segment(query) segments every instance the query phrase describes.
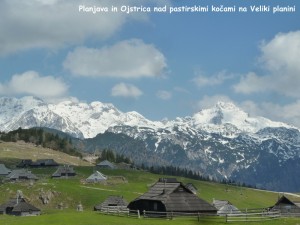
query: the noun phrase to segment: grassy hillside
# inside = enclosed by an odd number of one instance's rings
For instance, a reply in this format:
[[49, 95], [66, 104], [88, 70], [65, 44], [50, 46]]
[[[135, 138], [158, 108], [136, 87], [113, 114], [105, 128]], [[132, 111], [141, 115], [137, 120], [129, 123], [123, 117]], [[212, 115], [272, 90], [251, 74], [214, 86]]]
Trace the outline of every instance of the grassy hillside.
[[[17, 225], [35, 224], [48, 225], [48, 224], [63, 225], [70, 224], [74, 225], [87, 224], [91, 225], [100, 223], [108, 225], [113, 224], [138, 224], [142, 225], [155, 224], [180, 224], [185, 225], [200, 224], [226, 224], [224, 218], [218, 218], [214, 220], [205, 220], [201, 219], [200, 223], [194, 218], [176, 218], [172, 220], [160, 219], [141, 219], [104, 215], [93, 211], [93, 207], [103, 201], [110, 195], [121, 195], [129, 202], [148, 190], [148, 188], [162, 176], [143, 171], [113, 170], [102, 170], [100, 171], [109, 177], [108, 182], [101, 184], [87, 184], [83, 181], [95, 170], [90, 166], [82, 166], [87, 164], [74, 157], [75, 161], [70, 161], [73, 157], [69, 157], [61, 153], [39, 148], [34, 146], [29, 147], [21, 143], [16, 144], [0, 143], [0, 160], [10, 163], [13, 163], [16, 158], [53, 158], [59, 162], [71, 162], [69, 163], [80, 165], [74, 168], [77, 173], [76, 177], [65, 180], [61, 179], [51, 179], [50, 177], [56, 168], [32, 169], [32, 172], [38, 176], [39, 180], [34, 183], [27, 182], [23, 183], [6, 183], [0, 184], [0, 203], [6, 202], [11, 197], [15, 196], [17, 190], [21, 190], [29, 202], [42, 209], [42, 215], [35, 217], [17, 217], [0, 215], [0, 224]], [[213, 199], [225, 199], [230, 201], [240, 209], [269, 207], [277, 201], [278, 197], [278, 193], [269, 192], [227, 185], [215, 183], [192, 180], [187, 178], [177, 177], [177, 179], [185, 183], [193, 183], [198, 189], [198, 196], [211, 203]], [[281, 224], [292, 225], [300, 224], [299, 219], [281, 219], [276, 221], [266, 222], [262, 224], [270, 224], [277, 225]], [[51, 196], [49, 204], [43, 205], [40, 197], [43, 192]], [[83, 206], [85, 212], [77, 212], [76, 207], [80, 202]], [[59, 204], [63, 205], [63, 210], [58, 209]], [[252, 222], [251, 225], [257, 225], [262, 223], [258, 223]], [[121, 175], [125, 180], [120, 179]]]
[[61, 152], [46, 148], [43, 148], [39, 146], [35, 146], [34, 144], [29, 144], [21, 141], [19, 142], [0, 142], [0, 161], [4, 159], [11, 159], [10, 161], [6, 160], [10, 165], [11, 163], [9, 162], [15, 163], [16, 159], [30, 159], [34, 160], [39, 159], [43, 159], [52, 158], [59, 163], [64, 164], [76, 165], [89, 166], [90, 164], [82, 160], [81, 160], [77, 157], [71, 156], [67, 154]]

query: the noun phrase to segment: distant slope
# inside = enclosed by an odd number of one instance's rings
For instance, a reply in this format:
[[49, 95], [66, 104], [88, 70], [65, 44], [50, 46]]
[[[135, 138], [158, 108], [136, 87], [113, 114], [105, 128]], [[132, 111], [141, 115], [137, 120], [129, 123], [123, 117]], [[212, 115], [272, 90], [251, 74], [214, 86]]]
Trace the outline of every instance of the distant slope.
[[79, 165], [83, 166], [87, 166], [91, 165], [91, 164], [82, 160], [78, 157], [71, 156], [67, 154], [57, 151], [55, 151], [51, 149], [45, 148], [22, 142], [0, 142], [0, 159], [6, 158], [25, 159], [30, 159], [34, 160], [39, 159], [44, 159], [51, 158], [55, 160], [57, 162], [61, 164]]
[[[136, 164], [142, 164], [152, 166], [170, 165], [195, 171], [218, 180], [228, 179], [266, 189], [284, 192], [300, 192], [300, 186], [300, 135], [300, 129], [281, 122], [272, 121], [262, 117], [252, 116], [230, 102], [220, 102], [208, 109], [203, 109], [191, 116], [179, 117], [174, 120], [152, 121], [135, 112], [122, 112], [111, 104], [96, 102], [89, 103], [65, 101], [55, 104], [49, 104], [34, 97], [29, 96], [19, 99], [7, 97], [0, 98], [0, 131], [6, 132], [21, 128], [40, 127], [47, 127], [55, 133], [54, 129], [64, 132], [79, 139], [72, 139], [72, 144], [82, 151], [93, 152], [106, 148], [112, 149], [117, 153], [130, 157]], [[43, 145], [54, 149], [54, 146]]]

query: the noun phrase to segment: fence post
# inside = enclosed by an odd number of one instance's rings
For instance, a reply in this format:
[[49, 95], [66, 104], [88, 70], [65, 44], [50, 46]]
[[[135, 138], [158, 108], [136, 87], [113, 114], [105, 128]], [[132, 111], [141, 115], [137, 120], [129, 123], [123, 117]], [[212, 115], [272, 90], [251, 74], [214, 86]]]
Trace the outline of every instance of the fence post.
[[225, 217], [225, 221], [227, 224], [228, 220], [228, 214], [226, 214]]
[[137, 210], [138, 217], [140, 220], [140, 212], [141, 211]]
[[200, 215], [198, 211], [198, 222], [200, 222]]
[[247, 209], [246, 207], [246, 219], [245, 217], [246, 221], [248, 220]]
[[146, 213], [145, 212], [147, 211], [143, 210], [143, 217], [145, 218], [146, 217]]

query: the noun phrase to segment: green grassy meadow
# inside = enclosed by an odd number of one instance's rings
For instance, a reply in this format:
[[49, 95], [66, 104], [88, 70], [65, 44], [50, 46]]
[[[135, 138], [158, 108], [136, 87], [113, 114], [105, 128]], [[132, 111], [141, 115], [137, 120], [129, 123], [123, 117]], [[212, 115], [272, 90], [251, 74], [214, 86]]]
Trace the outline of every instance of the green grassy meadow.
[[[130, 225], [171, 224], [169, 225], [218, 224], [225, 224], [225, 217], [220, 217], [200, 218], [199, 222], [197, 218], [175, 218], [171, 220], [163, 219], [136, 218], [107, 215], [93, 211], [93, 207], [103, 201], [110, 195], [117, 195], [122, 196], [129, 202], [148, 190], [150, 186], [160, 178], [165, 176], [150, 173], [145, 171], [133, 170], [101, 170], [101, 172], [109, 177], [107, 182], [99, 184], [88, 184], [84, 182], [87, 177], [94, 172], [94, 167], [82, 162], [78, 164], [78, 158], [73, 164], [78, 175], [74, 178], [62, 179], [50, 179], [51, 175], [57, 168], [31, 169], [32, 173], [36, 174], [40, 179], [34, 183], [30, 182], [2, 183], [0, 177], [0, 204], [4, 203], [10, 198], [15, 197], [17, 190], [21, 190], [28, 201], [42, 210], [42, 216], [24, 217], [19, 217], [4, 215], [0, 215], [0, 225], [22, 225], [33, 224], [48, 225], [52, 224], [59, 225], [89, 225], [98, 224], [111, 225], [115, 224]], [[214, 199], [219, 199], [228, 200], [240, 209], [248, 209], [268, 207], [274, 205], [278, 198], [278, 193], [257, 190], [209, 182], [200, 181], [177, 177], [178, 180], [184, 183], [193, 183], [198, 189], [198, 196], [211, 203]], [[4, 163], [8, 166], [12, 168], [20, 158], [33, 158], [29, 155], [37, 155], [43, 158], [49, 158], [41, 153], [42, 150], [31, 145], [30, 148], [33, 153], [29, 153], [22, 144], [17, 145], [17, 152], [12, 151], [14, 145], [3, 145], [6, 143], [1, 143], [0, 148], [0, 163]], [[300, 218], [283, 218], [275, 220], [260, 222], [236, 222], [232, 224], [249, 224], [253, 225], [262, 224], [268, 225], [270, 224], [279, 225], [283, 224], [292, 225], [300, 225]], [[43, 193], [47, 193], [52, 197], [47, 205], [43, 205], [39, 197]], [[52, 151], [43, 153], [52, 154], [53, 158], [65, 157], [62, 161], [67, 161], [74, 160], [74, 158], [54, 153]], [[79, 203], [83, 205], [83, 212], [77, 212], [76, 208]], [[63, 205], [63, 210], [58, 209], [58, 205]]]
[[[173, 220], [161, 219], [137, 218], [106, 215], [93, 211], [93, 207], [103, 201], [110, 195], [121, 195], [129, 202], [148, 190], [148, 188], [160, 178], [164, 176], [153, 174], [145, 171], [131, 170], [102, 170], [100, 171], [109, 177], [108, 182], [101, 184], [88, 184], [83, 181], [93, 172], [94, 168], [90, 166], [74, 167], [77, 173], [77, 177], [66, 179], [51, 179], [50, 176], [56, 170], [55, 168], [39, 169], [32, 169], [30, 170], [40, 178], [36, 183], [27, 182], [23, 183], [4, 183], [0, 184], [0, 203], [6, 202], [11, 197], [15, 196], [17, 190], [21, 190], [26, 198], [34, 205], [42, 210], [42, 215], [34, 217], [17, 217], [4, 215], [0, 215], [0, 225], [12, 225], [16, 224], [20, 225], [35, 224], [48, 225], [52, 224], [59, 225], [84, 225], [103, 224], [108, 225], [112, 224], [133, 225], [138, 224], [142, 225], [155, 224], [179, 224], [183, 225], [202, 224], [226, 224], [225, 219], [221, 217], [207, 218], [201, 218], [199, 222], [196, 218], [174, 218]], [[209, 182], [198, 181], [180, 177], [176, 178], [184, 183], [192, 182], [198, 189], [198, 196], [211, 203], [214, 199], [224, 199], [228, 200], [240, 209], [262, 208], [274, 205], [278, 198], [278, 193], [269, 192], [227, 185]], [[263, 224], [279, 225], [283, 224], [292, 225], [300, 225], [300, 219], [288, 218], [290, 219], [281, 219], [265, 222]], [[43, 205], [38, 195], [43, 192], [52, 192], [52, 197], [48, 205]], [[76, 207], [80, 202], [83, 206], [84, 212], [77, 212]], [[250, 225], [262, 224], [261, 222], [252, 222], [250, 223], [233, 223], [236, 224], [252, 224]], [[64, 206], [63, 210], [57, 209], [59, 204]], [[124, 177], [125, 181], [119, 178]]]

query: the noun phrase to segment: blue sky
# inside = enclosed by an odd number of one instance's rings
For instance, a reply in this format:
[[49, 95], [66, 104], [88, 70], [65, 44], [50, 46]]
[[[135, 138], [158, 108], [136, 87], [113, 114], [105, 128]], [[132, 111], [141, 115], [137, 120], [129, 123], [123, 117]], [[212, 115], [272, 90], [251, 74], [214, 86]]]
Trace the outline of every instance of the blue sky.
[[[218, 101], [231, 101], [252, 115], [262, 116], [300, 126], [300, 40], [300, 2], [296, 0], [274, 1], [206, 0], [34, 0], [30, 1], [8, 0], [0, 0], [0, 96], [13, 96], [18, 97], [33, 95], [50, 102], [54, 102], [69, 99], [87, 102], [98, 101], [112, 103], [123, 112], [137, 111], [149, 119], [158, 120], [165, 118], [173, 119], [178, 116], [188, 116], [204, 108], [210, 107]], [[179, 13], [153, 13], [135, 12], [128, 14], [120, 11], [120, 6], [151, 6], [165, 6], [169, 7], [192, 6], [208, 6], [210, 12], [202, 13], [183, 12]], [[211, 6], [221, 6], [230, 7], [247, 7], [248, 12], [220, 13], [211, 13]], [[102, 12], [96, 13], [79, 11], [80, 4], [89, 7], [107, 7], [116, 6], [119, 12]], [[272, 9], [277, 6], [283, 7], [295, 6], [296, 12], [273, 13]], [[270, 12], [251, 12], [250, 6], [270, 6]]]

